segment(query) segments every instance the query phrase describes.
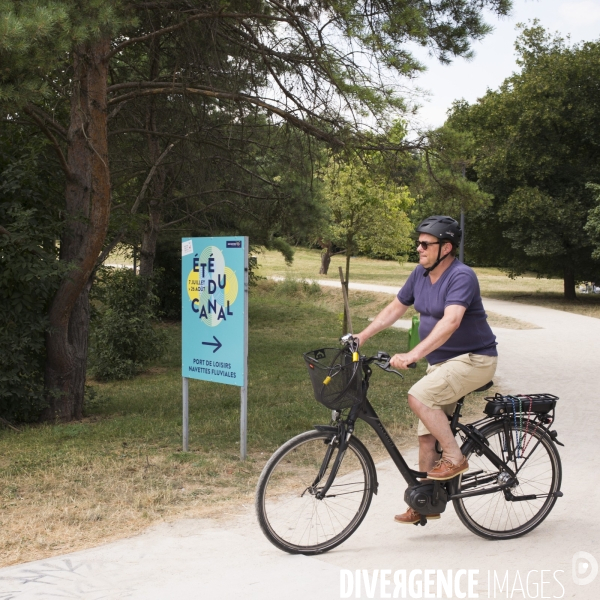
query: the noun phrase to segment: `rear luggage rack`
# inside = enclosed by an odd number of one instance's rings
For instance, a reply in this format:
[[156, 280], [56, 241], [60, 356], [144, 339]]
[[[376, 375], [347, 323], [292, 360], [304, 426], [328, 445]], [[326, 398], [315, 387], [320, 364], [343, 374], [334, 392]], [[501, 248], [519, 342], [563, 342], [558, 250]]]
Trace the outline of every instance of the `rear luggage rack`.
[[559, 397], [548, 393], [536, 394], [502, 395], [498, 393], [493, 397], [486, 397], [487, 403], [484, 409], [484, 413], [491, 417], [504, 414], [523, 413], [533, 413], [542, 415], [547, 414], [554, 410]]

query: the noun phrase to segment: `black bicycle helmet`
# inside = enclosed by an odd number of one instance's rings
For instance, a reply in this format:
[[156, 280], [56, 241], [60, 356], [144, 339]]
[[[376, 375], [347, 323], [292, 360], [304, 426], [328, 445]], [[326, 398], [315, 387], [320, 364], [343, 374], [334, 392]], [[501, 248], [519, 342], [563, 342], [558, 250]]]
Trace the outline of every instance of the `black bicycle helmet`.
[[435, 215], [423, 220], [416, 229], [416, 233], [424, 233], [432, 235], [439, 239], [446, 239], [453, 244], [454, 247], [459, 247], [462, 236], [462, 231], [457, 221], [448, 216]]
[[[416, 229], [416, 233], [423, 233], [431, 235], [441, 240], [446, 240], [452, 244], [454, 248], [459, 247], [462, 236], [462, 231], [457, 221], [448, 216], [434, 215], [422, 221]], [[425, 269], [424, 276], [426, 276], [439, 265], [442, 260], [448, 255], [441, 256], [442, 245], [438, 245], [438, 257], [435, 263], [430, 268]]]

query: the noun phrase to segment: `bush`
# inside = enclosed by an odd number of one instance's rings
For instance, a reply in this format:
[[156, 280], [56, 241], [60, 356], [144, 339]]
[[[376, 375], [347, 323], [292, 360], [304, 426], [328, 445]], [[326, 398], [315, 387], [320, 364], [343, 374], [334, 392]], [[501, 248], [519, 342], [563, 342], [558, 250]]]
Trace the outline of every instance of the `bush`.
[[154, 291], [158, 299], [157, 309], [161, 317], [170, 320], [181, 321], [182, 304], [181, 299], [181, 239], [171, 240], [158, 241], [154, 263], [155, 279]]
[[129, 269], [103, 268], [98, 275], [98, 280], [92, 292], [93, 305], [92, 328], [90, 339], [90, 372], [98, 380], [130, 379], [139, 373], [148, 362], [161, 357], [166, 336], [156, 327], [156, 307], [158, 299], [152, 292], [153, 281], [136, 275]]
[[317, 295], [321, 293], [320, 285], [314, 281], [308, 281], [304, 279], [297, 279], [288, 275], [286, 278], [277, 284], [274, 291], [277, 296], [288, 296], [309, 297]]
[[44, 252], [32, 235], [32, 222], [38, 218], [37, 211], [24, 210], [18, 204], [0, 203], [0, 221], [10, 226], [10, 234], [0, 234], [0, 415], [9, 420], [29, 421], [35, 420], [45, 405], [44, 396], [45, 335], [49, 323], [47, 315], [48, 307], [58, 284], [58, 262], [53, 252]]
[[44, 145], [31, 138], [30, 132], [22, 132], [12, 123], [8, 131], [0, 128], [0, 236], [0, 416], [10, 421], [35, 421], [45, 406], [44, 381], [45, 355], [45, 336], [49, 323], [47, 315], [50, 304], [60, 281], [61, 269], [57, 256], [56, 241], [61, 230], [57, 209], [61, 194], [56, 187], [54, 164], [46, 159]]

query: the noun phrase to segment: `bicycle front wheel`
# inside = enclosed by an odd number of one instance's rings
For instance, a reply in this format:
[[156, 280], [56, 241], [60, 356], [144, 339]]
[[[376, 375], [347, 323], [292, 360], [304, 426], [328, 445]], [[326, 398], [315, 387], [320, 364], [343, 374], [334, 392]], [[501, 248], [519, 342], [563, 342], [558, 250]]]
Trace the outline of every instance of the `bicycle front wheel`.
[[256, 508], [259, 523], [266, 537], [277, 547], [289, 553], [311, 555], [322, 553], [336, 547], [348, 538], [359, 526], [367, 513], [376, 484], [375, 468], [369, 452], [357, 438], [351, 438], [332, 485], [321, 500], [319, 493], [328, 479], [339, 452], [339, 444], [331, 444], [334, 435], [330, 432], [310, 431], [296, 436], [277, 450], [265, 466], [257, 485]]
[[513, 423], [505, 424], [500, 420], [483, 428], [481, 432], [489, 443], [489, 448], [516, 473], [517, 482], [505, 491], [486, 492], [510, 480], [507, 473], [492, 464], [484, 454], [478, 455], [476, 444], [468, 440], [462, 448], [469, 461], [469, 471], [456, 478], [452, 493], [463, 493], [480, 492], [478, 495], [453, 500], [456, 512], [465, 526], [475, 534], [488, 539], [511, 539], [525, 534], [537, 527], [547, 516], [556, 502], [555, 492], [560, 490], [562, 472], [560, 459], [556, 447], [543, 430], [530, 423], [527, 432]]

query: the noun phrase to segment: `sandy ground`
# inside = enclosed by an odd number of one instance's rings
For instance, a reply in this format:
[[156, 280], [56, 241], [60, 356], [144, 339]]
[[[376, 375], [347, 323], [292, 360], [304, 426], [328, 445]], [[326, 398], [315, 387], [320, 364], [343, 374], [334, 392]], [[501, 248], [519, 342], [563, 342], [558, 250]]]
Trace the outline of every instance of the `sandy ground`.
[[[560, 449], [563, 466], [563, 498], [559, 499], [552, 513], [534, 532], [515, 540], [492, 542], [474, 536], [461, 524], [450, 506], [439, 521], [430, 522], [425, 528], [395, 525], [392, 516], [405, 508], [401, 499], [405, 485], [390, 460], [377, 465], [380, 488], [366, 519], [354, 536], [339, 548], [319, 557], [288, 556], [270, 545], [256, 525], [252, 507], [244, 507], [237, 518], [221, 525], [211, 521], [191, 520], [156, 527], [142, 535], [81, 552], [0, 570], [0, 600], [37, 598], [131, 599], [293, 599], [374, 598], [403, 597], [393, 584], [380, 586], [381, 570], [388, 570], [383, 579], [413, 575], [415, 583], [404, 597], [559, 598], [595, 599], [600, 597], [600, 576], [584, 586], [576, 584], [598, 569], [600, 558], [600, 518], [596, 509], [600, 475], [596, 460], [600, 420], [598, 408], [600, 319], [537, 307], [494, 300], [483, 300], [487, 310], [533, 325], [535, 329], [494, 329], [499, 342], [500, 362], [495, 382], [504, 393], [550, 392], [560, 396], [556, 428], [565, 447]], [[437, 595], [435, 587], [418, 590], [425, 569], [448, 571], [461, 578], [451, 595]], [[351, 576], [354, 583], [359, 569], [362, 585], [358, 594], [355, 584], [350, 594], [344, 594]], [[409, 465], [416, 462], [415, 450], [407, 454]], [[387, 286], [372, 286], [368, 290], [397, 292], [378, 289]], [[471, 575], [471, 595], [466, 582]], [[377, 577], [373, 590], [368, 586]]]

